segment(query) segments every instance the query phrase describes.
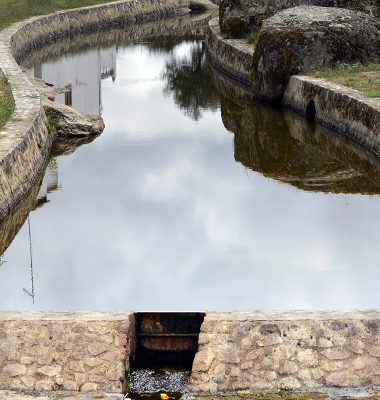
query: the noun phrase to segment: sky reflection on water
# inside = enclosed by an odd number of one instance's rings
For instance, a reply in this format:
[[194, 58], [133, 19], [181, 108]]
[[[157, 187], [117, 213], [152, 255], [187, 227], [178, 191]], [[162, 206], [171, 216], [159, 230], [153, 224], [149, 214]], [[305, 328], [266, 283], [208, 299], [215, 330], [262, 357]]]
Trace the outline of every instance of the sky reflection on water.
[[234, 159], [234, 135], [225, 128], [221, 119], [219, 93], [213, 88], [196, 117], [180, 106], [180, 97], [170, 90], [165, 75], [168, 60], [181, 60], [193, 49], [199, 49], [199, 44], [189, 42], [174, 46], [173, 50], [152, 51], [147, 44], [120, 44], [116, 54], [116, 79], [108, 78], [101, 80], [102, 115], [106, 125], [104, 133], [92, 143], [83, 146], [70, 155], [57, 158], [60, 189], [48, 194], [50, 202], [30, 214], [34, 272], [35, 305], [22, 289], [30, 287], [29, 235], [27, 222], [4, 255], [5, 264], [0, 267], [0, 308], [4, 310], [207, 310], [377, 308], [380, 298], [376, 283], [380, 277], [380, 247], [377, 242], [380, 232], [380, 197], [355, 194], [330, 194], [302, 191], [268, 178], [243, 166]]

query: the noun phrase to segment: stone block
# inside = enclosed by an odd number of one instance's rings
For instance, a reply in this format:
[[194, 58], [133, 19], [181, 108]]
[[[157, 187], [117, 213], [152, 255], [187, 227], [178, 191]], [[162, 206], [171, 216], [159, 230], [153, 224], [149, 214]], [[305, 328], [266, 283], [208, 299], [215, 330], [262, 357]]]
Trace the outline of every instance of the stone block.
[[317, 380], [321, 379], [324, 375], [324, 371], [319, 367], [316, 368], [312, 369], [311, 368], [311, 372], [314, 379]]
[[370, 346], [368, 349], [368, 354], [371, 356], [376, 357], [380, 357], [380, 346]]
[[212, 379], [213, 381], [218, 383], [222, 383], [226, 380], [226, 376], [225, 372], [226, 372], [225, 364], [221, 364], [217, 365], [212, 374]]
[[14, 364], [9, 364], [2, 368], [2, 373], [4, 376], [13, 377], [14, 377], [27, 374], [26, 373], [27, 369], [25, 366], [26, 365]]
[[49, 391], [53, 390], [54, 386], [54, 382], [53, 381], [49, 379], [44, 379], [46, 380], [41, 380], [36, 382], [35, 386], [35, 390], [38, 391]]
[[279, 368], [279, 361], [277, 358], [265, 357], [264, 359], [263, 357], [261, 364], [264, 369], [272, 370], [273, 371], [277, 371]]
[[299, 380], [292, 377], [285, 377], [281, 379], [280, 379], [279, 383], [280, 387], [287, 387], [291, 389], [297, 389], [301, 387]]
[[88, 358], [83, 361], [84, 363], [85, 364], [91, 367], [99, 366], [100, 365], [104, 363], [104, 361], [98, 358]]
[[46, 376], [52, 377], [57, 375], [62, 371], [62, 367], [61, 366], [56, 364], [51, 364], [53, 365], [47, 365], [37, 369], [37, 372]]
[[34, 359], [33, 357], [20, 357], [20, 363], [25, 365], [29, 365], [33, 363]]
[[[349, 347], [352, 352], [356, 354], [363, 354], [365, 348], [365, 344], [359, 339], [354, 339], [349, 343]], [[379, 354], [380, 356], [380, 353]]]
[[335, 362], [330, 362], [321, 364], [322, 369], [326, 371], [327, 372], [332, 372], [344, 369], [348, 367], [348, 365], [343, 361], [333, 361]]
[[214, 354], [209, 347], [203, 347], [201, 351], [197, 352], [194, 359], [193, 364], [192, 370], [198, 372], [208, 372], [215, 357]]
[[93, 342], [88, 345], [88, 351], [92, 356], [96, 356], [104, 353], [108, 351], [109, 350], [109, 346], [107, 344], [97, 341]]
[[111, 365], [106, 374], [106, 378], [111, 381], [120, 381], [124, 380], [125, 372], [125, 368], [122, 362], [118, 361]]
[[95, 383], [88, 382], [82, 386], [81, 391], [86, 392], [96, 392], [98, 389], [98, 385]]
[[353, 353], [349, 350], [343, 347], [339, 347], [339, 348], [328, 349], [321, 351], [321, 354], [331, 360], [341, 360], [349, 358], [352, 354]]
[[299, 371], [298, 376], [299, 379], [309, 381], [312, 379], [311, 375], [308, 369], [303, 369]]
[[354, 374], [350, 371], [343, 371], [339, 372], [334, 372], [329, 375], [326, 379], [326, 382], [327, 386], [344, 387], [356, 387], [361, 386], [363, 385], [363, 381], [358, 376]]
[[20, 379], [26, 387], [30, 389], [34, 389], [35, 383], [35, 378], [30, 376], [24, 376], [20, 378]]
[[357, 358], [350, 363], [350, 368], [355, 371], [357, 370], [361, 370], [367, 368], [371, 368], [376, 365], [379, 364], [380, 364], [378, 359], [369, 357], [363, 357], [363, 356]]
[[298, 370], [298, 367], [296, 363], [292, 361], [285, 361], [281, 368], [280, 367], [279, 373], [282, 375], [291, 375], [295, 374]]
[[87, 375], [84, 373], [75, 373], [74, 376], [75, 376], [75, 380], [79, 385], [83, 385], [87, 380]]
[[272, 371], [264, 371], [260, 372], [260, 378], [265, 381], [273, 382], [274, 381], [277, 379], [277, 375], [276, 372]]
[[231, 366], [231, 371], [230, 373], [231, 377], [239, 377], [240, 375], [240, 368], [238, 366], [234, 365]]
[[274, 333], [269, 335], [265, 343], [265, 346], [271, 346], [280, 344], [284, 341], [283, 340], [278, 333]]
[[261, 354], [262, 353], [258, 350], [255, 350], [250, 352], [246, 355], [246, 359], [247, 361], [251, 360], [255, 360], [259, 358]]
[[324, 348], [329, 348], [334, 346], [333, 342], [330, 340], [325, 339], [327, 338], [319, 338], [318, 342], [318, 346]]
[[85, 370], [84, 365], [82, 361], [70, 361], [69, 365], [69, 369], [70, 371], [79, 372], [83, 372], [84, 374]]
[[247, 361], [249, 362], [246, 362], [242, 364], [241, 365], [241, 369], [244, 370], [249, 369], [253, 367], [253, 362], [251, 361]]
[[301, 367], [314, 367], [318, 366], [319, 363], [318, 358], [318, 353], [315, 351], [311, 349], [307, 349], [305, 350], [298, 350], [296, 355], [295, 357], [299, 362]]

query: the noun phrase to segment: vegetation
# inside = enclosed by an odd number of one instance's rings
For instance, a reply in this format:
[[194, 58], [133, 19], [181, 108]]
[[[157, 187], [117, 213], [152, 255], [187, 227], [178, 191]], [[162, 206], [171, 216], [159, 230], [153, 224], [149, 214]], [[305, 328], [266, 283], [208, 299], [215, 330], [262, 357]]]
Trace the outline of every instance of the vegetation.
[[20, 21], [28, 18], [34, 16], [52, 13], [59, 10], [82, 7], [104, 3], [108, 0], [0, 0], [0, 30], [1, 30], [7, 27], [12, 23]]
[[255, 31], [251, 31], [248, 35], [246, 41], [249, 44], [253, 44], [255, 41], [257, 37], [259, 32], [257, 31], [259, 30], [253, 30]]
[[316, 72], [312, 75], [317, 78], [325, 78], [330, 81], [337, 83], [341, 85], [351, 87], [360, 91], [369, 97], [380, 97], [380, 64], [374, 63], [366, 65], [359, 64], [349, 65], [341, 63], [334, 68]]
[[55, 130], [56, 126], [57, 120], [55, 116], [53, 111], [49, 109], [47, 109], [46, 111], [45, 109], [46, 121], [46, 125], [49, 131], [49, 132], [53, 132]]
[[13, 98], [11, 88], [10, 82], [6, 76], [3, 76], [0, 81], [0, 131], [4, 127], [7, 121], [13, 113], [15, 107]]

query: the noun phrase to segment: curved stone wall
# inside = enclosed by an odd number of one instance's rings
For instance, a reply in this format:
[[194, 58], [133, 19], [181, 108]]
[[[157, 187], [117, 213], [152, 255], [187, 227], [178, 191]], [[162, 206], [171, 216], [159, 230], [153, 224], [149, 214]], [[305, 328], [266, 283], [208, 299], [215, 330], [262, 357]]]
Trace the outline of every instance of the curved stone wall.
[[46, 119], [39, 95], [34, 87], [21, 70], [16, 61], [36, 46], [58, 37], [62, 37], [81, 32], [99, 29], [103, 27], [124, 23], [132, 23], [136, 21], [153, 19], [159, 16], [168, 15], [189, 7], [190, 0], [128, 0], [83, 8], [57, 12], [46, 16], [34, 17], [22, 22], [14, 24], [10, 27], [0, 32], [0, 71], [6, 75], [11, 83], [15, 106], [15, 111], [12, 117], [0, 134], [0, 219], [4, 216], [22, 197], [29, 189], [44, 167], [53, 141], [53, 136], [48, 130], [45, 123]]
[[[380, 156], [380, 100], [375, 98], [368, 98], [356, 90], [338, 85], [321, 79], [317, 79], [306, 76], [300, 76], [292, 75], [288, 83], [282, 101], [282, 105], [303, 115], [307, 114], [308, 108], [312, 107], [316, 122], [338, 131], [358, 142], [376, 154]], [[209, 22], [209, 29], [206, 38], [207, 53], [212, 64], [218, 69], [232, 77], [250, 85], [250, 72], [254, 50], [254, 46], [246, 44], [244, 39], [223, 39], [217, 17]], [[255, 95], [254, 90], [251, 85], [252, 94]]]

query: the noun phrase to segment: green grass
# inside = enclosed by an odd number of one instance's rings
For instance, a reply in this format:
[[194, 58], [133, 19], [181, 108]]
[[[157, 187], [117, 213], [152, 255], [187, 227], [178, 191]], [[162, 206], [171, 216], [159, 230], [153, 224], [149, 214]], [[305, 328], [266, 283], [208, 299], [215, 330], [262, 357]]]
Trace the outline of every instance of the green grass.
[[4, 29], [14, 22], [18, 22], [33, 16], [49, 14], [59, 10], [82, 7], [109, 2], [102, 0], [0, 0], [0, 30]]
[[334, 68], [316, 72], [312, 75], [317, 78], [323, 78], [341, 85], [351, 87], [360, 91], [368, 97], [380, 97], [380, 64], [376, 63], [365, 65], [359, 64], [349, 65], [341, 63]]
[[5, 75], [0, 81], [0, 131], [4, 127], [7, 121], [11, 116], [13, 112], [15, 107], [10, 84], [8, 79]]

